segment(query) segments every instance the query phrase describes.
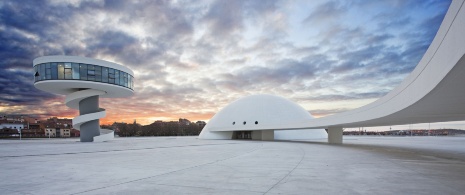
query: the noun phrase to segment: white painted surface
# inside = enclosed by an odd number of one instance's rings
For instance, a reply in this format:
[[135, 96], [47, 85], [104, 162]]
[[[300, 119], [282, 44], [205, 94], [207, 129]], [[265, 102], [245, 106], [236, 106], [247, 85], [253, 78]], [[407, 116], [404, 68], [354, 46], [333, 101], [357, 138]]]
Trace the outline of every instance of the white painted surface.
[[92, 81], [74, 80], [44, 80], [33, 83], [35, 87], [41, 90], [56, 94], [67, 95], [73, 93], [77, 91], [81, 88], [88, 89], [94, 89], [98, 90], [106, 92], [100, 97], [104, 98], [115, 98], [128, 97], [133, 95], [134, 91], [128, 88], [121, 86], [113, 84], [97, 82]]
[[103, 142], [108, 141], [114, 139], [114, 131], [112, 130], [105, 129], [101, 129], [100, 133], [102, 133], [98, 136], [95, 136], [93, 139], [94, 142]]
[[0, 194], [12, 195], [27, 194], [87, 194], [222, 194], [261, 195], [292, 194], [458, 194], [465, 192], [465, 149], [463, 145], [465, 137], [367, 137], [346, 136], [344, 140], [346, 145], [342, 146], [316, 142], [269, 142], [246, 140], [201, 140], [194, 137], [158, 137], [116, 138], [111, 141], [102, 143], [82, 143], [75, 139], [66, 139], [0, 140], [0, 159], [3, 163], [0, 167]]
[[[233, 133], [226, 133], [220, 134], [211, 132], [210, 130], [220, 128], [224, 131], [232, 132], [233, 131], [258, 131], [266, 129], [271, 130], [279, 129], [283, 125], [291, 125], [296, 122], [312, 120], [313, 118], [310, 113], [298, 105], [288, 100], [278, 96], [261, 94], [262, 95], [254, 95], [242, 98], [233, 102], [221, 110], [211, 119], [203, 129], [199, 136], [202, 139], [231, 139]], [[298, 139], [304, 136], [310, 136], [315, 132], [317, 137], [319, 138], [323, 135], [317, 130], [312, 131], [293, 132], [289, 135], [284, 132], [277, 133], [279, 134], [273, 137], [276, 139]]]
[[76, 129], [80, 130], [80, 126], [84, 123], [88, 121], [94, 120], [98, 119], [103, 118], [106, 116], [106, 111], [102, 109], [102, 110], [98, 112], [81, 115], [77, 116], [74, 118], [73, 119], [73, 127]]
[[[344, 127], [360, 127], [394, 125], [421, 123], [453, 121], [465, 120], [465, 89], [463, 86], [465, 80], [465, 15], [464, 0], [454, 0], [451, 4], [449, 9], [435, 37], [430, 46], [419, 63], [409, 76], [397, 87], [385, 96], [374, 102], [365, 106], [346, 112], [312, 120], [307, 120], [293, 121], [292, 123], [264, 124], [260, 127], [263, 129], [314, 129], [327, 128], [335, 126]], [[221, 123], [221, 125], [211, 125], [208, 130], [212, 132], [223, 131], [231, 131], [230, 127]]]
[[275, 130], [274, 133], [274, 139], [277, 140], [327, 140], [328, 136], [328, 133], [323, 129], [305, 129], [299, 130], [301, 129], [297, 130]]

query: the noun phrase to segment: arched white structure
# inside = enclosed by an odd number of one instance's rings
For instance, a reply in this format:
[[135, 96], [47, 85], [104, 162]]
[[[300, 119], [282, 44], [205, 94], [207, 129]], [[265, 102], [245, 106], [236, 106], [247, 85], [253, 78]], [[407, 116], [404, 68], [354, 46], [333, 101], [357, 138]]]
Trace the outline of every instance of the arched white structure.
[[[290, 124], [284, 123], [262, 128], [266, 129], [294, 129], [323, 128], [328, 129], [328, 141], [331, 143], [342, 143], [342, 127], [361, 127], [408, 124], [417, 123], [440, 122], [465, 120], [465, 43], [465, 15], [464, 0], [454, 0], [451, 4], [439, 29], [435, 37], [430, 46], [416, 67], [408, 77], [397, 87], [385, 96], [370, 104], [350, 111], [338, 114], [312, 120], [303, 120]], [[231, 131], [226, 127], [212, 127], [209, 131]]]
[[67, 106], [79, 110], [81, 114], [73, 119], [73, 127], [81, 131], [81, 142], [97, 142], [104, 141], [114, 138], [114, 133], [112, 130], [100, 129], [99, 124], [99, 119], [105, 117], [106, 114], [105, 109], [99, 107], [99, 97], [127, 97], [133, 95], [133, 83], [134, 73], [128, 68], [115, 63], [89, 58], [74, 56], [46, 56], [37, 58], [32, 62], [35, 70], [35, 87], [44, 91], [59, 94], [66, 95], [65, 102]]
[[[302, 121], [313, 120], [311, 114], [300, 106], [284, 98], [272, 95], [261, 95], [254, 95], [242, 98], [231, 103], [216, 114], [203, 129], [199, 137], [202, 139], [233, 139], [238, 137], [234, 135], [234, 132], [250, 131], [251, 136], [246, 138], [263, 140], [284, 139], [318, 139], [326, 138], [328, 133], [323, 129], [301, 130], [297, 132], [286, 132], [278, 131], [275, 135], [273, 130], [280, 130], [268, 128], [282, 124], [291, 124]], [[226, 128], [230, 131], [211, 131], [209, 130], [218, 128]], [[267, 127], [265, 131], [263, 127]]]

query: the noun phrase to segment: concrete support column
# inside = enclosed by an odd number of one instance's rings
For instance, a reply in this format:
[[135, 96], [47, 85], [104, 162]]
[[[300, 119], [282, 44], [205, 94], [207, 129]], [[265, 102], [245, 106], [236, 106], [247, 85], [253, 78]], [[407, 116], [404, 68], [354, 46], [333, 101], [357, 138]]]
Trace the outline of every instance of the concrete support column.
[[[93, 137], [96, 136], [100, 135], [100, 132], [99, 119], [94, 119], [96, 120], [91, 120], [80, 125], [80, 141], [83, 142], [93, 142]], [[90, 114], [92, 113], [99, 112], [99, 96], [97, 95], [95, 96], [91, 96], [84, 99], [79, 102], [79, 109], [80, 115]]]
[[252, 131], [252, 139], [255, 140], [272, 141], [274, 140], [274, 130], [258, 130], [256, 131]]
[[274, 130], [263, 130], [262, 133], [262, 140], [265, 141], [273, 141], [274, 139]]
[[327, 129], [328, 135], [328, 143], [333, 144], [342, 144], [343, 142], [343, 131], [342, 127], [329, 127], [328, 131]]
[[262, 140], [262, 131], [252, 131], [252, 140]]

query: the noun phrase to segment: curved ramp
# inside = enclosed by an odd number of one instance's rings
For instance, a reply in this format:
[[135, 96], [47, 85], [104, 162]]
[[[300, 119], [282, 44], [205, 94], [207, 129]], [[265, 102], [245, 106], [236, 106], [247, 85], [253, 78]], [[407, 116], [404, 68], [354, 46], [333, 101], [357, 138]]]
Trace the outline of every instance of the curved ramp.
[[397, 87], [385, 96], [374, 102], [365, 106], [346, 112], [326, 117], [320, 118], [302, 125], [314, 127], [323, 127], [327, 128], [332, 126], [349, 127], [395, 125], [417, 123], [440, 122], [465, 120], [465, 89], [464, 85], [465, 81], [465, 50], [465, 15], [464, 0], [455, 0], [451, 4], [449, 9], [435, 37], [430, 46], [419, 63], [409, 76]]
[[[99, 119], [105, 117], [106, 113], [105, 109], [98, 107], [98, 97], [102, 95], [107, 94], [103, 91], [91, 89], [85, 89], [78, 91], [74, 92], [66, 96], [65, 104], [69, 107], [80, 110], [80, 115], [73, 119], [73, 127], [81, 131], [81, 141], [88, 141], [101, 142], [109, 140], [114, 138], [114, 131], [106, 129], [100, 129], [99, 124]], [[80, 104], [84, 101], [87, 102], [84, 104]]]
[[[456, 121], [465, 120], [465, 44], [465, 15], [464, 0], [454, 0], [451, 4], [447, 13], [435, 37], [430, 46], [416, 67], [408, 77], [397, 87], [385, 96], [370, 104], [353, 110], [342, 113], [316, 119], [305, 121], [295, 122], [291, 124], [282, 124], [270, 126], [261, 125], [260, 130], [287, 129], [307, 129], [311, 128], [316, 129], [323, 128], [328, 129], [330, 142], [342, 142], [342, 128], [349, 127], [362, 127], [434, 122]], [[233, 131], [229, 126], [219, 126], [211, 127], [210, 131]], [[330, 141], [335, 136], [331, 136], [332, 131], [338, 132], [337, 141]]]

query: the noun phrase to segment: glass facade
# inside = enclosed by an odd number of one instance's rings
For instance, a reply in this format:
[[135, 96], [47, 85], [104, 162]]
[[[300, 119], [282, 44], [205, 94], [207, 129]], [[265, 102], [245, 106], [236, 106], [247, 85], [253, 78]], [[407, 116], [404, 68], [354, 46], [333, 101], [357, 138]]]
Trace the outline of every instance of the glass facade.
[[122, 86], [133, 90], [134, 85], [133, 83], [134, 79], [131, 75], [123, 71], [111, 68], [96, 65], [64, 62], [58, 62], [56, 63], [48, 63], [38, 64], [34, 66], [35, 76], [35, 82], [46, 80], [81, 80], [99, 82], [112, 84]]

